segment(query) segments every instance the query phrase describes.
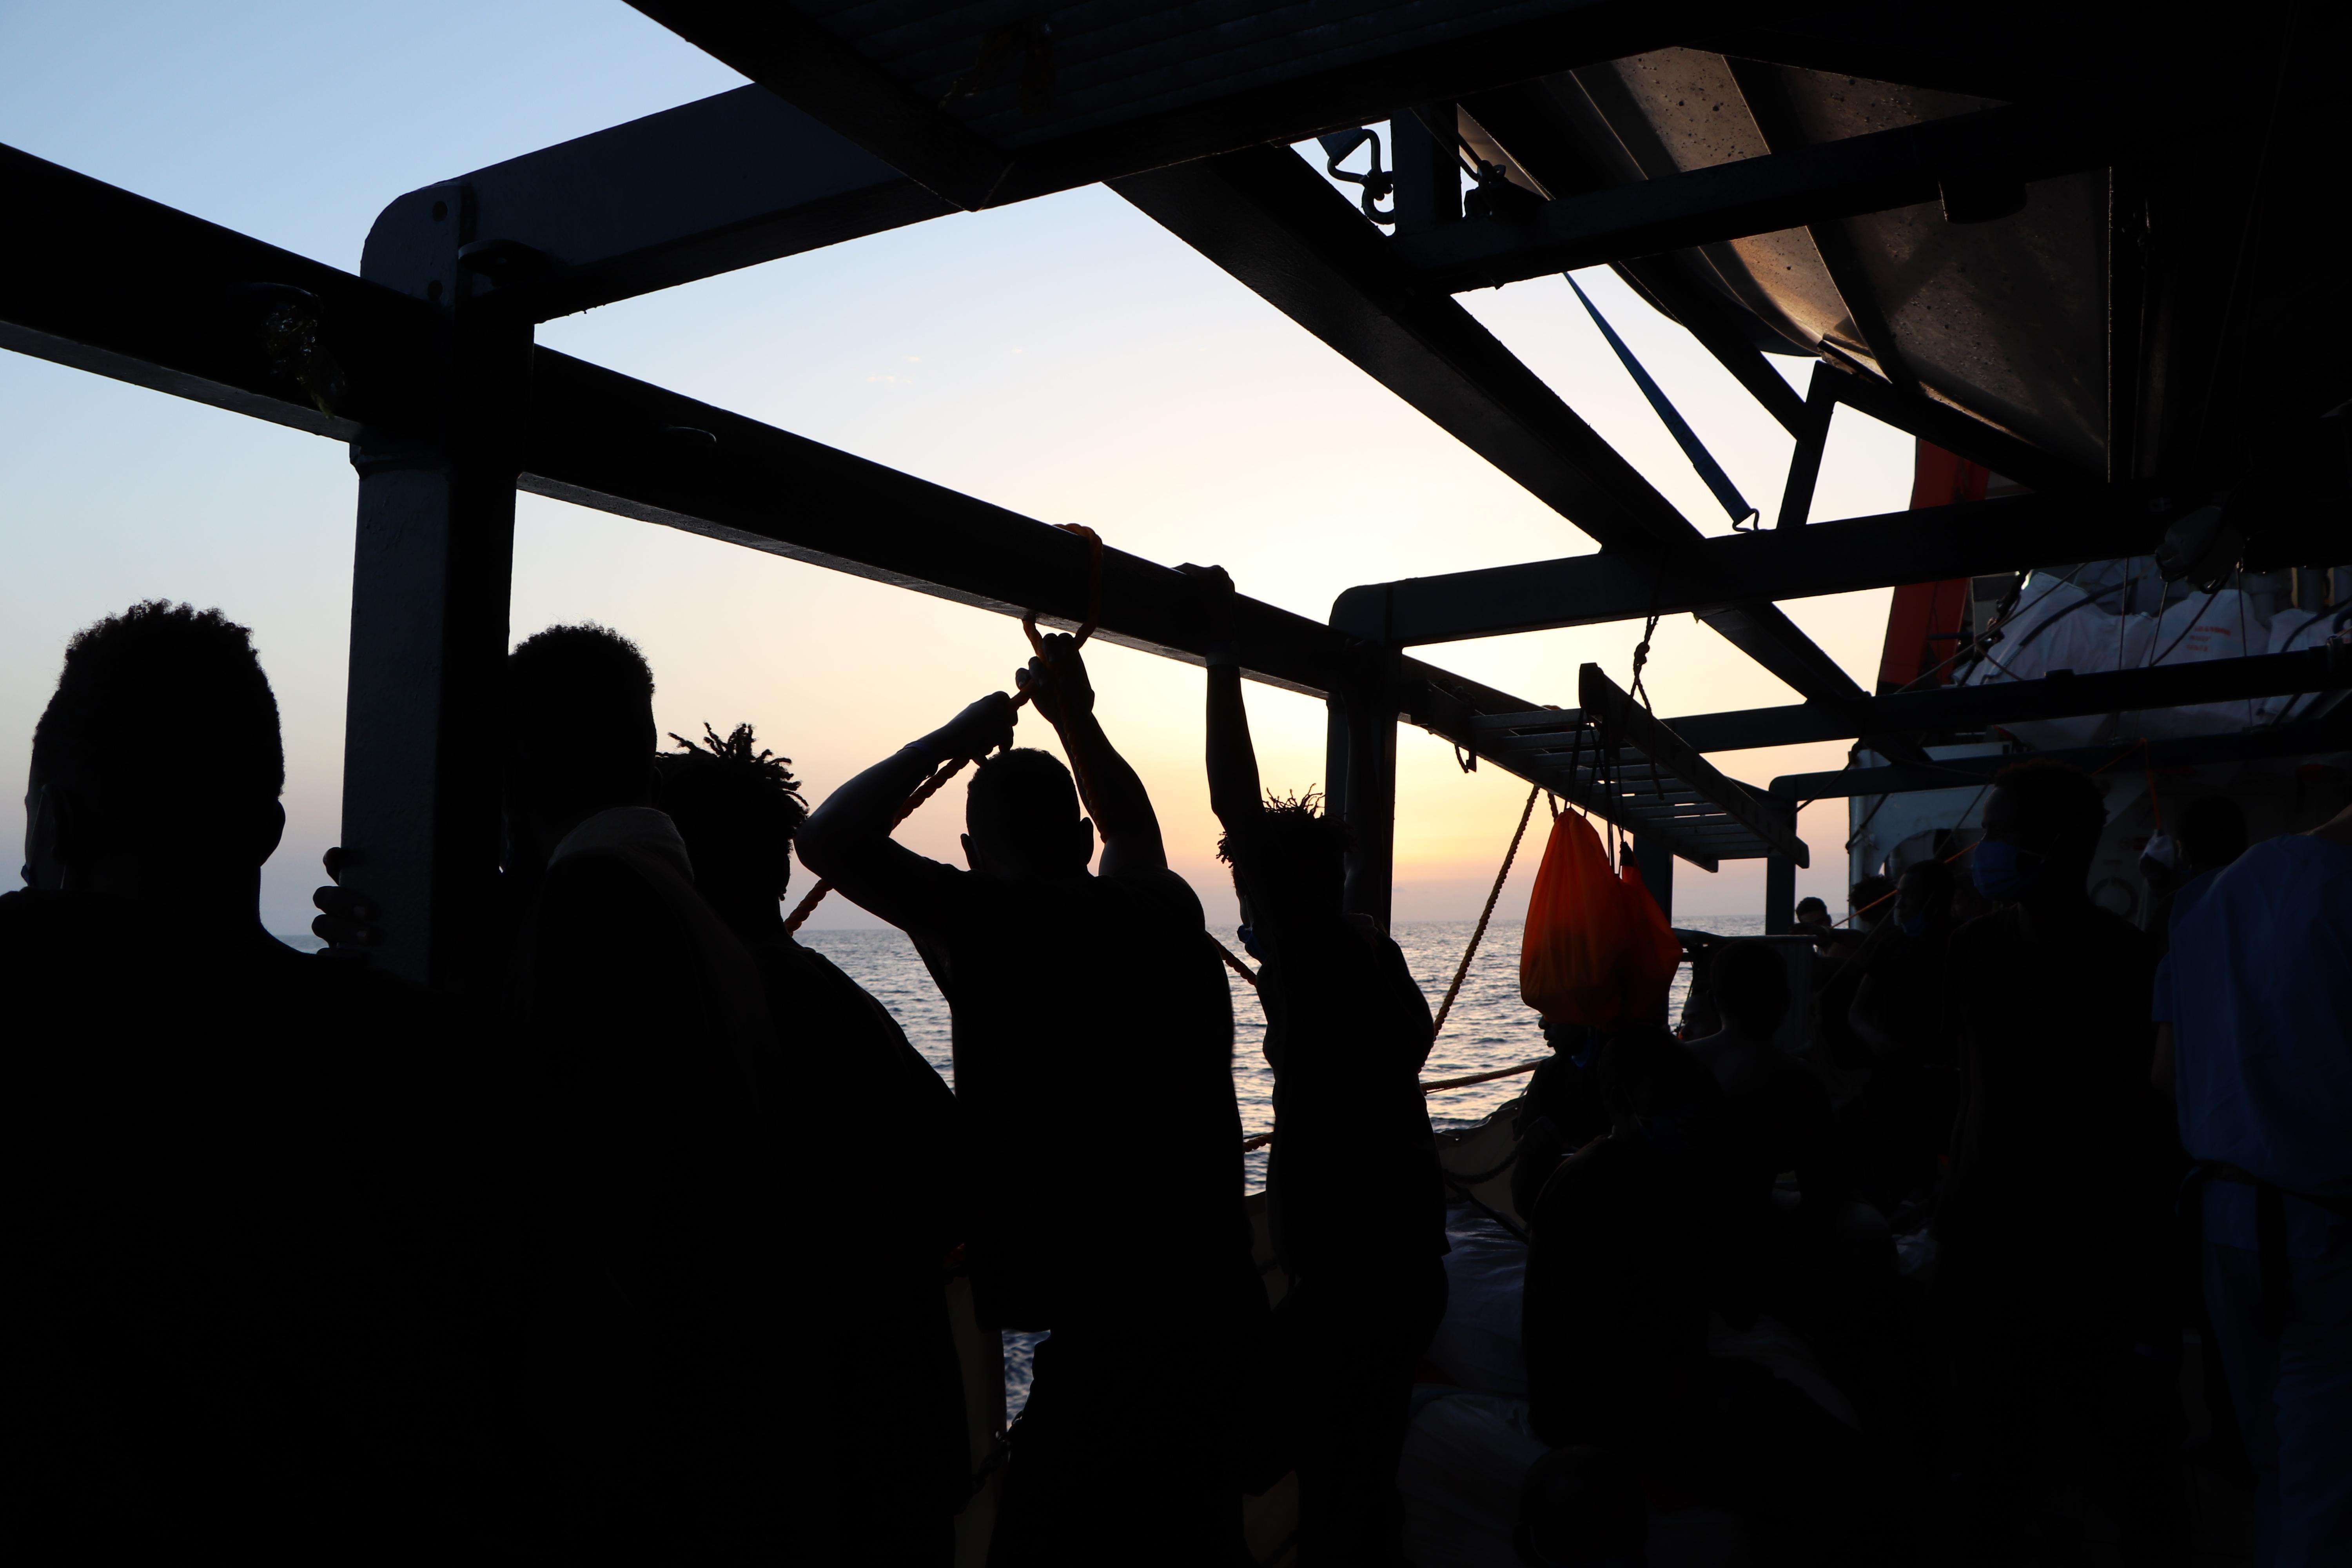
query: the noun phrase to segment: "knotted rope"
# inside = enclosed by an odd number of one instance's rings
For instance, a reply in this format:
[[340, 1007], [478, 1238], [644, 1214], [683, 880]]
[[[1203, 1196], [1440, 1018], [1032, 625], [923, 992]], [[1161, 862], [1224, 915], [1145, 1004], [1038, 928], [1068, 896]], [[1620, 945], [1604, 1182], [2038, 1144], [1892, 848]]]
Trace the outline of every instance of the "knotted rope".
[[[1082, 524], [1054, 525], [1084, 539], [1089, 546], [1087, 616], [1075, 634], [1075, 645], [1082, 647], [1097, 628], [1102, 606], [1104, 545], [1098, 534]], [[891, 821], [894, 830], [974, 759], [956, 758], [945, 762], [913, 792]], [[829, 880], [820, 879], [801, 900], [785, 922], [786, 934], [795, 933], [833, 889]], [[1022, 625], [1034, 654], [1045, 658], [1044, 640], [1036, 626], [1036, 612], [1033, 609], [1024, 614]], [[1024, 688], [1011, 700], [1015, 710], [1032, 700], [1034, 689]], [[1083, 776], [1076, 779], [1082, 795], [1086, 792]]]

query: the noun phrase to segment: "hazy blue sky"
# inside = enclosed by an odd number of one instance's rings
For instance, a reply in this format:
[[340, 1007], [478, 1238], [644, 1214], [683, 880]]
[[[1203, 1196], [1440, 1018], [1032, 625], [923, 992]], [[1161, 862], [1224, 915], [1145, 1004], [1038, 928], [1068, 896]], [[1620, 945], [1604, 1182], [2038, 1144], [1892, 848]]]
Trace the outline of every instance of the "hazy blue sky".
[[[1097, 188], [887, 234], [548, 324], [541, 341], [1050, 521], [1087, 521], [1120, 547], [1160, 561], [1223, 561], [1246, 592], [1319, 619], [1350, 584], [1590, 551], [1580, 532], [1118, 197]], [[399, 192], [740, 83], [624, 5], [509, 0], [169, 5], [110, 0], [0, 0], [0, 142], [349, 269], [376, 211]], [[265, 914], [277, 929], [299, 930], [338, 813], [354, 479], [336, 444], [8, 353], [0, 357], [0, 773], [21, 780], [28, 736], [72, 630], [143, 596], [215, 603], [254, 627], [287, 722], [289, 832], [265, 879]], [[687, 732], [746, 718], [802, 772], [813, 797], [985, 690], [1005, 685], [1024, 644], [1012, 621], [742, 550], [526, 496], [520, 510], [512, 626], [518, 637], [552, 621], [596, 617], [636, 636], [656, 666], [662, 727]], [[1728, 524], [1557, 279], [1465, 297], [1465, 302], [1710, 533]], [[1505, 773], [1460, 774], [1445, 743], [1408, 729], [1401, 747], [1398, 916], [1474, 914], [1525, 795]], [[1151, 783], [1179, 867], [1223, 907], [1201, 767], [1198, 671], [1107, 647], [1095, 658], [1106, 723]], [[1778, 498], [1790, 443], [1693, 342], [1602, 271], [1580, 277], [1754, 501]], [[1638, 626], [1537, 634], [1429, 650], [1433, 660], [1539, 702], [1572, 703], [1576, 666], [1596, 659], [1623, 679]], [[1661, 626], [1648, 683], [1664, 714], [1789, 700], [1788, 691], [1686, 616]], [[1841, 411], [1815, 518], [1898, 510], [1908, 496], [1909, 438]], [[1253, 686], [1251, 706], [1270, 784], [1320, 784], [1321, 706]], [[1885, 594], [1797, 602], [1790, 613], [1867, 686], [1874, 671]], [[1761, 863], [1678, 874], [1677, 906], [1691, 912], [1759, 912]], [[1843, 806], [1809, 809], [1810, 891], [1843, 887]], [[1834, 744], [1718, 755], [1727, 771], [1754, 781], [1842, 760]], [[958, 812], [945, 802], [908, 826], [916, 847], [951, 855]], [[21, 213], [10, 243], [74, 246]], [[21, 838], [18, 788], [0, 789], [0, 837]]]

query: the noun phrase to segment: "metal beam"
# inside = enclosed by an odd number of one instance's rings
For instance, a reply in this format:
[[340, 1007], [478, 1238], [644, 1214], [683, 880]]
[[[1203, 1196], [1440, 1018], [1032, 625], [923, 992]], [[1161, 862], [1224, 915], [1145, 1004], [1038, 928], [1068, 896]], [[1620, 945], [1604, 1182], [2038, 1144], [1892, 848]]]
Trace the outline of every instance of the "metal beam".
[[458, 262], [469, 237], [467, 191], [455, 185], [415, 192], [389, 206], [372, 229], [362, 262], [369, 279], [424, 304], [448, 324], [430, 363], [439, 402], [433, 437], [402, 436], [370, 426], [350, 449], [359, 482], [350, 637], [341, 837], [351, 881], [378, 910], [384, 939], [371, 961], [418, 984], [491, 995], [501, 980], [495, 879], [499, 840], [498, 767], [501, 679], [508, 645], [516, 471], [532, 364], [531, 324], [491, 302]]
[[1396, 238], [1397, 254], [1431, 281], [1452, 291], [1488, 287], [1932, 201], [1944, 179], [1958, 175], [2040, 179], [2101, 164], [2116, 134], [2110, 124], [2081, 111], [2034, 105], [1994, 109], [1806, 146], [1553, 200], [1523, 222], [1475, 219]]
[[[1580, 668], [1579, 692], [1581, 710], [1597, 726], [1604, 745], [1613, 742], [1633, 748], [1651, 763], [1697, 791], [1704, 798], [1779, 853], [1790, 856], [1800, 867], [1808, 863], [1807, 847], [1777, 815], [1759, 805], [1747, 788], [1721, 773], [1670, 728], [1645, 711], [1595, 664], [1586, 663]], [[1658, 836], [1671, 845], [1674, 835], [1666, 830]], [[1642, 766], [1636, 763], [1630, 771], [1638, 778]]]
[[[2284, 653], [2115, 671], [2054, 674], [2044, 679], [1902, 693], [1869, 699], [1865, 705], [1867, 725], [1892, 732], [1964, 732], [2029, 721], [2135, 711], [2352, 689], [2352, 655], [2323, 647]], [[1809, 703], [1747, 710], [1688, 715], [1667, 721], [1694, 748], [1711, 752], [1855, 738], [1861, 731], [1852, 716]]]
[[468, 173], [453, 182], [473, 192], [478, 237], [468, 245], [467, 265], [543, 320], [945, 215], [954, 207], [845, 138], [760, 87], [751, 85]]
[[1254, 149], [1112, 183], [1116, 192], [1306, 328], [1601, 543], [1633, 550], [1696, 533], [1672, 504], [1457, 302], [1427, 286], [1394, 255], [1388, 241], [1297, 155], [1282, 147]]
[[[1114, 189], [1357, 364], [1605, 546], [1644, 555], [1697, 541], [1697, 531], [1655, 489], [1454, 300], [1423, 286], [1360, 214], [1295, 155], [1282, 148], [1261, 148], [1117, 182]], [[1701, 618], [1803, 696], [1814, 700], [1858, 700], [1863, 690], [1776, 608], [1759, 605], [1711, 609]]]
[[448, 329], [443, 315], [425, 303], [5, 146], [0, 146], [0, 205], [72, 242], [0, 245], [0, 347], [336, 439], [350, 440], [366, 425], [424, 434], [436, 418], [429, 368]]
[[[1544, 14], [1496, 20], [1474, 6], [1423, 7], [1431, 19], [1384, 41], [1358, 30], [1360, 43], [1345, 37], [1346, 25], [1290, 24], [1287, 35], [1220, 38], [1224, 60], [1202, 60], [1201, 70], [1232, 69], [1234, 90], [1156, 110], [1145, 105], [1123, 119], [1094, 114], [1086, 128], [1055, 134], [1049, 124], [1001, 148], [812, 20], [783, 5], [749, 7], [692, 0], [629, 0], [635, 9], [828, 125], [957, 205], [975, 210], [1264, 144], [1297, 142], [1328, 130], [1382, 121], [1404, 105], [1448, 99], [1810, 11], [1806, 3], [1738, 4], [1736, 0], [1559, 0]], [[1162, 37], [1159, 47], [1172, 57], [1182, 40]], [[1247, 35], [1245, 23], [1223, 22], [1222, 33]]]
[[2140, 741], [2098, 747], [1937, 760], [1929, 765], [1906, 763], [1780, 776], [1772, 782], [1772, 794], [1798, 801], [1981, 786], [2007, 766], [2026, 762], [2055, 762], [2088, 771], [2117, 765], [2161, 769], [2317, 754], [2345, 750], [2352, 742], [2352, 726], [2330, 718], [2284, 726], [2149, 742], [2143, 752]]
[[1794, 598], [2139, 553], [2150, 546], [2172, 514], [2170, 499], [2154, 487], [2144, 485], [2063, 494], [2035, 494], [1695, 541], [1654, 561], [1609, 552], [1353, 587], [1339, 595], [1331, 622], [1355, 634], [1410, 646], [1636, 618], [1653, 613], [1702, 612], [1743, 601]]

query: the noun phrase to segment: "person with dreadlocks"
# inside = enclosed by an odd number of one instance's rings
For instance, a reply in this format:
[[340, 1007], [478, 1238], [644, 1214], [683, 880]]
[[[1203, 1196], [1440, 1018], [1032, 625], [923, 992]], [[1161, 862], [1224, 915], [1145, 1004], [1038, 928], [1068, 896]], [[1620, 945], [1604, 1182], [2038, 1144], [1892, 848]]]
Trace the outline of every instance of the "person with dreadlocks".
[[[829, 1239], [834, 1288], [814, 1329], [828, 1346], [819, 1369], [832, 1437], [824, 1505], [844, 1521], [839, 1562], [884, 1568], [937, 1568], [953, 1560], [954, 1518], [970, 1493], [962, 1387], [943, 1288], [942, 1260], [962, 1237], [958, 1208], [960, 1140], [956, 1099], [884, 1006], [824, 956], [794, 941], [779, 910], [792, 870], [792, 841], [807, 811], [787, 760], [758, 746], [751, 726], [740, 723], [723, 738], [707, 725], [702, 744], [673, 734], [677, 749], [658, 756], [659, 803], [683, 836], [701, 894], [748, 950], [760, 973], [777, 1032], [776, 1068], [766, 1107], [782, 1134], [792, 1184], [805, 1196], [853, 1183], [860, 1215]], [[871, 1117], [881, 1113], [891, 1124], [885, 1158], [875, 1159]]]
[[1433, 1016], [1396, 943], [1368, 919], [1344, 910], [1345, 825], [1307, 798], [1263, 798], [1235, 656], [1233, 584], [1222, 567], [1188, 565], [1209, 620], [1206, 761], [1212, 804], [1224, 828], [1218, 854], [1230, 865], [1267, 1020], [1264, 1051], [1274, 1072], [1275, 1130], [1266, 1169], [1272, 1240], [1290, 1283], [1276, 1314], [1277, 1342], [1297, 1383], [1301, 1561], [1311, 1565], [1401, 1563], [1402, 1503], [1394, 1481], [1406, 1430], [1412, 1374], [1444, 1312], [1444, 1197], [1420, 1074], [1433, 1044]]
[[[1190, 1568], [1233, 1562], [1242, 1554], [1240, 1366], [1266, 1304], [1250, 1254], [1233, 1074], [1231, 996], [1195, 893], [1167, 864], [1159, 822], [1142, 782], [1105, 735], [1076, 639], [1056, 634], [1019, 675], [1086, 788], [1050, 753], [1012, 747], [1013, 700], [1000, 691], [834, 790], [799, 832], [800, 858], [856, 904], [908, 931], [951, 1008], [955, 1084], [971, 1145], [969, 1267], [982, 1321], [995, 1328], [1052, 1331], [1036, 1353], [1031, 1396], [1013, 1430], [991, 1568], [1094, 1563], [1108, 1554], [1127, 1564]], [[977, 757], [966, 799], [965, 870], [927, 859], [890, 837], [904, 803], [944, 763]], [[1090, 871], [1097, 825], [1102, 858]]]
[[150, 601], [79, 632], [32, 740], [23, 890], [0, 898], [0, 988], [10, 1003], [6, 1052], [0, 1054], [0, 1204], [8, 1236], [8, 1289], [0, 1294], [0, 1517], [17, 1560], [154, 1561], [226, 1554], [261, 1562], [438, 1556], [461, 1539], [501, 1557], [528, 1552], [533, 1467], [520, 1437], [480, 1217], [499, 1206], [469, 1126], [476, 1050], [415, 992], [390, 976], [289, 948], [268, 934], [258, 912], [260, 873], [284, 827], [279, 710], [247, 631], [215, 611]]

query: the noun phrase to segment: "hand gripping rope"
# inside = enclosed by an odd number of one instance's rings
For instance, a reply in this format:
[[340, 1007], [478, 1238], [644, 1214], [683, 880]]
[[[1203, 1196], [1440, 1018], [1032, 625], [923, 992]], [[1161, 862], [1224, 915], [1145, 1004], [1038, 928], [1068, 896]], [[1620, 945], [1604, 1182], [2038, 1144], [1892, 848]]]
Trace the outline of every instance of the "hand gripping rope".
[[[1082, 647], [1097, 629], [1101, 613], [1104, 552], [1103, 542], [1092, 529], [1077, 524], [1055, 525], [1087, 541], [1089, 549], [1087, 616], [1075, 633], [1075, 645]], [[974, 759], [954, 757], [940, 766], [910, 796], [893, 819], [893, 827], [908, 817]], [[800, 901], [785, 922], [787, 935], [796, 931], [833, 889], [830, 881], [820, 879]], [[1023, 616], [1022, 626], [1034, 654], [1045, 658], [1044, 640], [1036, 626], [1036, 613], [1033, 609]], [[1015, 710], [1032, 700], [1033, 689], [1023, 689], [1011, 700]], [[1081, 794], [1085, 794], [1085, 779], [1077, 779]]]

